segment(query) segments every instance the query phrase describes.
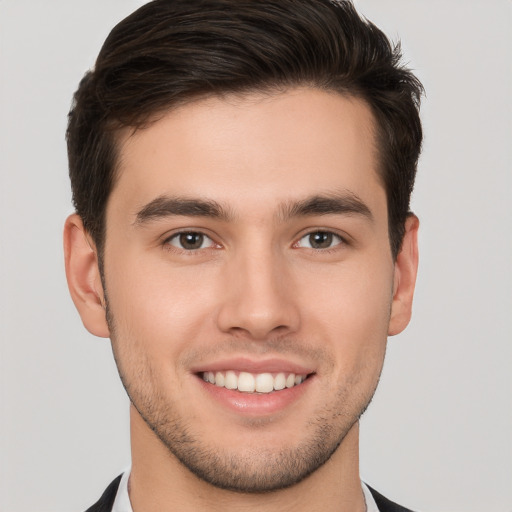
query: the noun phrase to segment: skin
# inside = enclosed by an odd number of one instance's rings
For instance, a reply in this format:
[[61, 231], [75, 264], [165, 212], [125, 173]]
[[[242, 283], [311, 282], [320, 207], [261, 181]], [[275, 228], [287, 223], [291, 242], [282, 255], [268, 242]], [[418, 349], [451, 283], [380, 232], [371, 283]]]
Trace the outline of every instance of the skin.
[[[292, 510], [365, 510], [358, 470], [358, 420], [375, 391], [383, 364], [387, 337], [401, 332], [409, 322], [417, 267], [417, 217], [408, 217], [402, 250], [393, 262], [388, 237], [386, 194], [378, 175], [373, 116], [364, 102], [332, 93], [300, 88], [273, 95], [251, 94], [199, 100], [174, 110], [142, 131], [121, 133], [119, 176], [107, 205], [103, 283], [99, 272], [95, 247], [77, 215], [69, 216], [65, 228], [66, 269], [71, 294], [87, 329], [97, 336], [111, 337], [120, 374], [131, 400], [132, 473], [130, 480], [130, 497], [134, 511], [171, 510]], [[240, 360], [253, 364], [298, 365], [309, 374], [297, 395], [277, 403], [267, 395], [242, 395], [239, 403], [219, 388], [213, 394], [197, 373], [216, 365], [240, 366]], [[180, 244], [180, 232], [204, 234], [203, 245], [192, 251]], [[183, 199], [217, 205], [214, 212], [183, 210]], [[313, 232], [327, 243], [311, 246]]]

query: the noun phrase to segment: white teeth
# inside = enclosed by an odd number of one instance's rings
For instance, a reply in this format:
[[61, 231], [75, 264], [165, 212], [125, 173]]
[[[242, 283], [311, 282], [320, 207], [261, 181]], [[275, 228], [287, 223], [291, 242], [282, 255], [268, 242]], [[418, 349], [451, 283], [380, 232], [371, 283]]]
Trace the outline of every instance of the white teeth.
[[268, 393], [274, 390], [274, 379], [270, 373], [265, 373], [256, 375], [255, 384], [255, 388], [257, 392]]
[[204, 381], [217, 386], [232, 390], [237, 390], [241, 392], [252, 393], [256, 392], [261, 393], [268, 393], [281, 390], [299, 385], [306, 379], [306, 375], [280, 373], [273, 375], [269, 373], [252, 374], [248, 372], [241, 372], [237, 375], [235, 371], [230, 370], [225, 372], [203, 372], [202, 377]]
[[216, 385], [220, 387], [224, 387], [225, 385], [225, 380], [224, 376], [221, 372], [217, 372], [215, 375], [215, 385]]
[[225, 375], [224, 384], [225, 387], [232, 390], [237, 389], [238, 385], [238, 379], [234, 371], [227, 371]]
[[255, 379], [253, 375], [249, 373], [245, 372], [240, 372], [238, 379], [238, 390], [244, 392], [255, 392]]
[[280, 373], [275, 377], [274, 382], [274, 389], [277, 390], [281, 390], [285, 388], [286, 386], [286, 377], [284, 373]]

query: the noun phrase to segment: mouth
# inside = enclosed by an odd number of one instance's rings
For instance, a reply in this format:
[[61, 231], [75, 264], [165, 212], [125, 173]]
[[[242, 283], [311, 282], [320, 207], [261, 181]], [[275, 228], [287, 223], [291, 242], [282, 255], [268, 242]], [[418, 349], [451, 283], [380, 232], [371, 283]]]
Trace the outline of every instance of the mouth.
[[262, 360], [252, 359], [244, 357], [231, 357], [225, 359], [213, 361], [191, 368], [191, 372], [208, 398], [207, 400], [213, 399], [212, 406], [219, 404], [223, 407], [245, 417], [260, 418], [275, 414], [280, 414], [287, 410], [296, 412], [299, 402], [304, 401], [304, 397], [311, 397], [311, 390], [315, 388], [314, 382], [317, 375], [314, 367], [295, 361], [279, 358], [269, 358]]
[[253, 373], [242, 371], [228, 370], [226, 371], [209, 371], [199, 372], [198, 376], [208, 383], [218, 387], [249, 394], [267, 394], [293, 388], [301, 385], [309, 378], [311, 374], [303, 374], [287, 372], [272, 373], [268, 372], [260, 373]]

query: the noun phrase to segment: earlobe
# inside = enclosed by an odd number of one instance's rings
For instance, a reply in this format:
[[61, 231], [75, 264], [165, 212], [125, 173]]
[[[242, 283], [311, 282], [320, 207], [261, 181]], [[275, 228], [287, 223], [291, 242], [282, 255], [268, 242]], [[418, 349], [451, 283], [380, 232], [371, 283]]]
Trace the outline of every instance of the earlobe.
[[407, 219], [405, 225], [405, 233], [401, 249], [395, 261], [393, 298], [388, 333], [390, 336], [398, 334], [404, 330], [408, 324], [410, 320], [412, 312], [412, 305], [418, 266], [418, 238], [419, 220], [415, 215], [410, 214]]
[[109, 337], [110, 335], [106, 319], [106, 315], [104, 293], [99, 270], [97, 254], [94, 243], [85, 231], [81, 218], [76, 214], [72, 214], [67, 218], [64, 229], [64, 249], [66, 274], [68, 285], [72, 299], [81, 317], [83, 323], [87, 330], [98, 337]]

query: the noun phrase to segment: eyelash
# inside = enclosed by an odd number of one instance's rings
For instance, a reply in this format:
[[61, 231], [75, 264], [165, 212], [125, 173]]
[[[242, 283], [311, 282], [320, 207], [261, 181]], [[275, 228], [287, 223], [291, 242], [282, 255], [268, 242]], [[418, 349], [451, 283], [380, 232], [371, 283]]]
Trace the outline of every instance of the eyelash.
[[[164, 247], [168, 250], [180, 251], [180, 252], [191, 255], [196, 254], [201, 250], [212, 249], [220, 247], [220, 245], [215, 243], [215, 242], [211, 237], [204, 233], [200, 231], [187, 230], [178, 232], [166, 238], [163, 242]], [[188, 249], [173, 244], [172, 242], [176, 240], [180, 243], [181, 237], [188, 236], [192, 235], [202, 237], [201, 246], [196, 248]], [[203, 243], [208, 240], [210, 242], [208, 247], [202, 247]]]
[[344, 246], [349, 245], [348, 241], [344, 237], [339, 234], [332, 231], [328, 229], [316, 229], [303, 234], [293, 245], [294, 248], [300, 248], [299, 244], [302, 240], [317, 234], [327, 235], [332, 237], [331, 243], [335, 238], [338, 242], [325, 248], [303, 247], [307, 249], [324, 253], [329, 253], [334, 251], [339, 250], [340, 246]]
[[[221, 245], [216, 243], [210, 236], [200, 231], [187, 230], [175, 233], [168, 237], [163, 241], [163, 245], [166, 250], [173, 251], [178, 251], [184, 254], [191, 255], [197, 254], [201, 251], [212, 249], [217, 249], [221, 247]], [[331, 243], [336, 239], [338, 242], [325, 248], [317, 248], [309, 246], [303, 248], [324, 253], [328, 253], [339, 250], [339, 246], [344, 246], [349, 245], [349, 242], [341, 235], [330, 230], [315, 229], [302, 235], [291, 247], [295, 249], [301, 248], [300, 243], [302, 240], [312, 236], [320, 234], [332, 237]], [[202, 237], [201, 246], [189, 249], [175, 245], [172, 242], [176, 240], [180, 243], [180, 237], [193, 235]], [[208, 247], [201, 247], [206, 240], [210, 241]]]

